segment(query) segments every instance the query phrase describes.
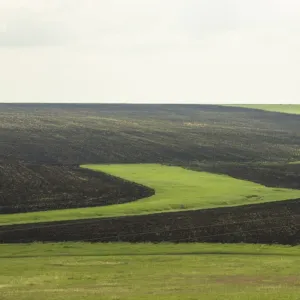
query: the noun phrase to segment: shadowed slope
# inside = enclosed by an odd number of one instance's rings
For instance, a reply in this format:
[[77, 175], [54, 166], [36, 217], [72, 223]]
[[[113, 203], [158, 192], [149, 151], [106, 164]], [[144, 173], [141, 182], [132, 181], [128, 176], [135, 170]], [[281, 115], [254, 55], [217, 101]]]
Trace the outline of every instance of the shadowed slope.
[[5, 214], [40, 211], [55, 210], [73, 208], [101, 206], [124, 203], [134, 201], [141, 198], [153, 195], [154, 191], [146, 187], [117, 178], [109, 175], [80, 168], [77, 166], [31, 165], [27, 165], [20, 163], [0, 164], [0, 215]]

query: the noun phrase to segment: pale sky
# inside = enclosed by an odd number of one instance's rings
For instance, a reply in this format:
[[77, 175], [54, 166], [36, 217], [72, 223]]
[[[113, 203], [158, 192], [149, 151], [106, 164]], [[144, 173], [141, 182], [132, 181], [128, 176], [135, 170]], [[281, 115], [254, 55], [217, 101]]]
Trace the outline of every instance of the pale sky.
[[71, 102], [174, 103], [300, 103], [300, 0], [294, 0], [30, 0], [0, 0], [0, 102]]

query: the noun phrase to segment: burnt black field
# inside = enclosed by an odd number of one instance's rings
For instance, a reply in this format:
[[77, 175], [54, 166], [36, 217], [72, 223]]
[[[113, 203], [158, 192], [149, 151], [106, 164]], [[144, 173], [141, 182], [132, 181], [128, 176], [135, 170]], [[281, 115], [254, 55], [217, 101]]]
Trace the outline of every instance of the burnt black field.
[[[242, 108], [204, 105], [129, 105], [103, 104], [99, 105], [69, 104], [0, 104], [0, 214], [107, 205], [130, 202], [155, 192], [150, 189], [103, 174], [80, 169], [78, 165], [88, 163], [158, 163], [182, 166], [191, 169], [223, 174], [273, 187], [300, 188], [300, 166], [288, 162], [300, 160], [300, 116]], [[272, 203], [222, 209], [130, 217], [106, 220], [109, 227], [104, 226], [105, 220], [95, 220], [91, 223], [82, 221], [59, 223], [59, 234], [54, 234], [49, 224], [33, 224], [23, 225], [20, 233], [20, 225], [0, 226], [0, 242], [84, 240], [88, 236], [89, 240], [102, 241], [201, 241], [224, 242], [258, 242], [293, 244], [299, 243], [299, 201], [284, 201], [284, 203]], [[187, 229], [201, 226], [207, 229], [192, 231]], [[163, 232], [156, 236], [153, 232]], [[225, 226], [214, 226], [221, 223]], [[226, 211], [226, 219], [222, 211]]]

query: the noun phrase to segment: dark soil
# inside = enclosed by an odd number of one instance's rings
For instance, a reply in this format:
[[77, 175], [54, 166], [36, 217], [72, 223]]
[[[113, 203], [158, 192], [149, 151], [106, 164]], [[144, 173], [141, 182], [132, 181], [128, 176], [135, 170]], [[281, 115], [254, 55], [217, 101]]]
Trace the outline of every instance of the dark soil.
[[[287, 161], [300, 160], [300, 116], [237, 108], [206, 105], [71, 105], [48, 104], [16, 105], [0, 104], [0, 214], [78, 207], [96, 206], [127, 202], [151, 195], [154, 191], [99, 173], [78, 169], [79, 163], [160, 163], [184, 166], [188, 168], [224, 174], [270, 186], [294, 188], [300, 188], [300, 170], [298, 165], [286, 165]], [[299, 244], [300, 212], [300, 201], [296, 200], [230, 208], [129, 217], [7, 226], [0, 227], [0, 242], [61, 241], [102, 241], [159, 242], [163, 241], [188, 242], [235, 242]]]
[[279, 202], [224, 208], [148, 215], [101, 219], [94, 219], [47, 223], [0, 226], [0, 243], [43, 242], [83, 241], [98, 242], [113, 242], [117, 241], [128, 242], [198, 242], [233, 243], [254, 243], [300, 245], [300, 200], [293, 200]]
[[183, 167], [198, 171], [205, 171], [220, 174], [224, 174], [239, 179], [251, 181], [260, 184], [264, 185], [268, 187], [288, 188], [295, 189], [300, 189], [300, 164], [269, 164], [251, 163], [247, 164], [231, 163], [211, 163], [207, 164], [203, 163], [191, 163], [188, 165], [181, 165]]
[[191, 161], [226, 162], [240, 162], [300, 160], [300, 133], [299, 128], [300, 116], [240, 108], [226, 107], [207, 105], [125, 105], [101, 104], [97, 105], [53, 104], [12, 105], [6, 104], [0, 104], [0, 163], [6, 161], [20, 161], [33, 164], [57, 164], [112, 163], [141, 163], [145, 162], [162, 163], [186, 163]]
[[98, 172], [82, 169], [76, 166], [27, 165], [14, 163], [15, 164], [4, 164], [0, 165], [0, 214], [40, 211], [70, 208], [101, 206], [124, 203], [137, 200], [144, 197], [148, 197], [154, 194], [154, 190], [134, 183], [129, 182]]

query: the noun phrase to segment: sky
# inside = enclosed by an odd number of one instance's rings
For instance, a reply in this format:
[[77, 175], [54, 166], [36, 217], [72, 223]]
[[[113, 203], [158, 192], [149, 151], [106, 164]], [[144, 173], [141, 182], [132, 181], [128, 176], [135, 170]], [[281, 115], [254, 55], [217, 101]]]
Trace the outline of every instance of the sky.
[[300, 103], [300, 0], [108, 0], [0, 0], [0, 102], [61, 102], [106, 103], [197, 103], [201, 104], [228, 103]]

